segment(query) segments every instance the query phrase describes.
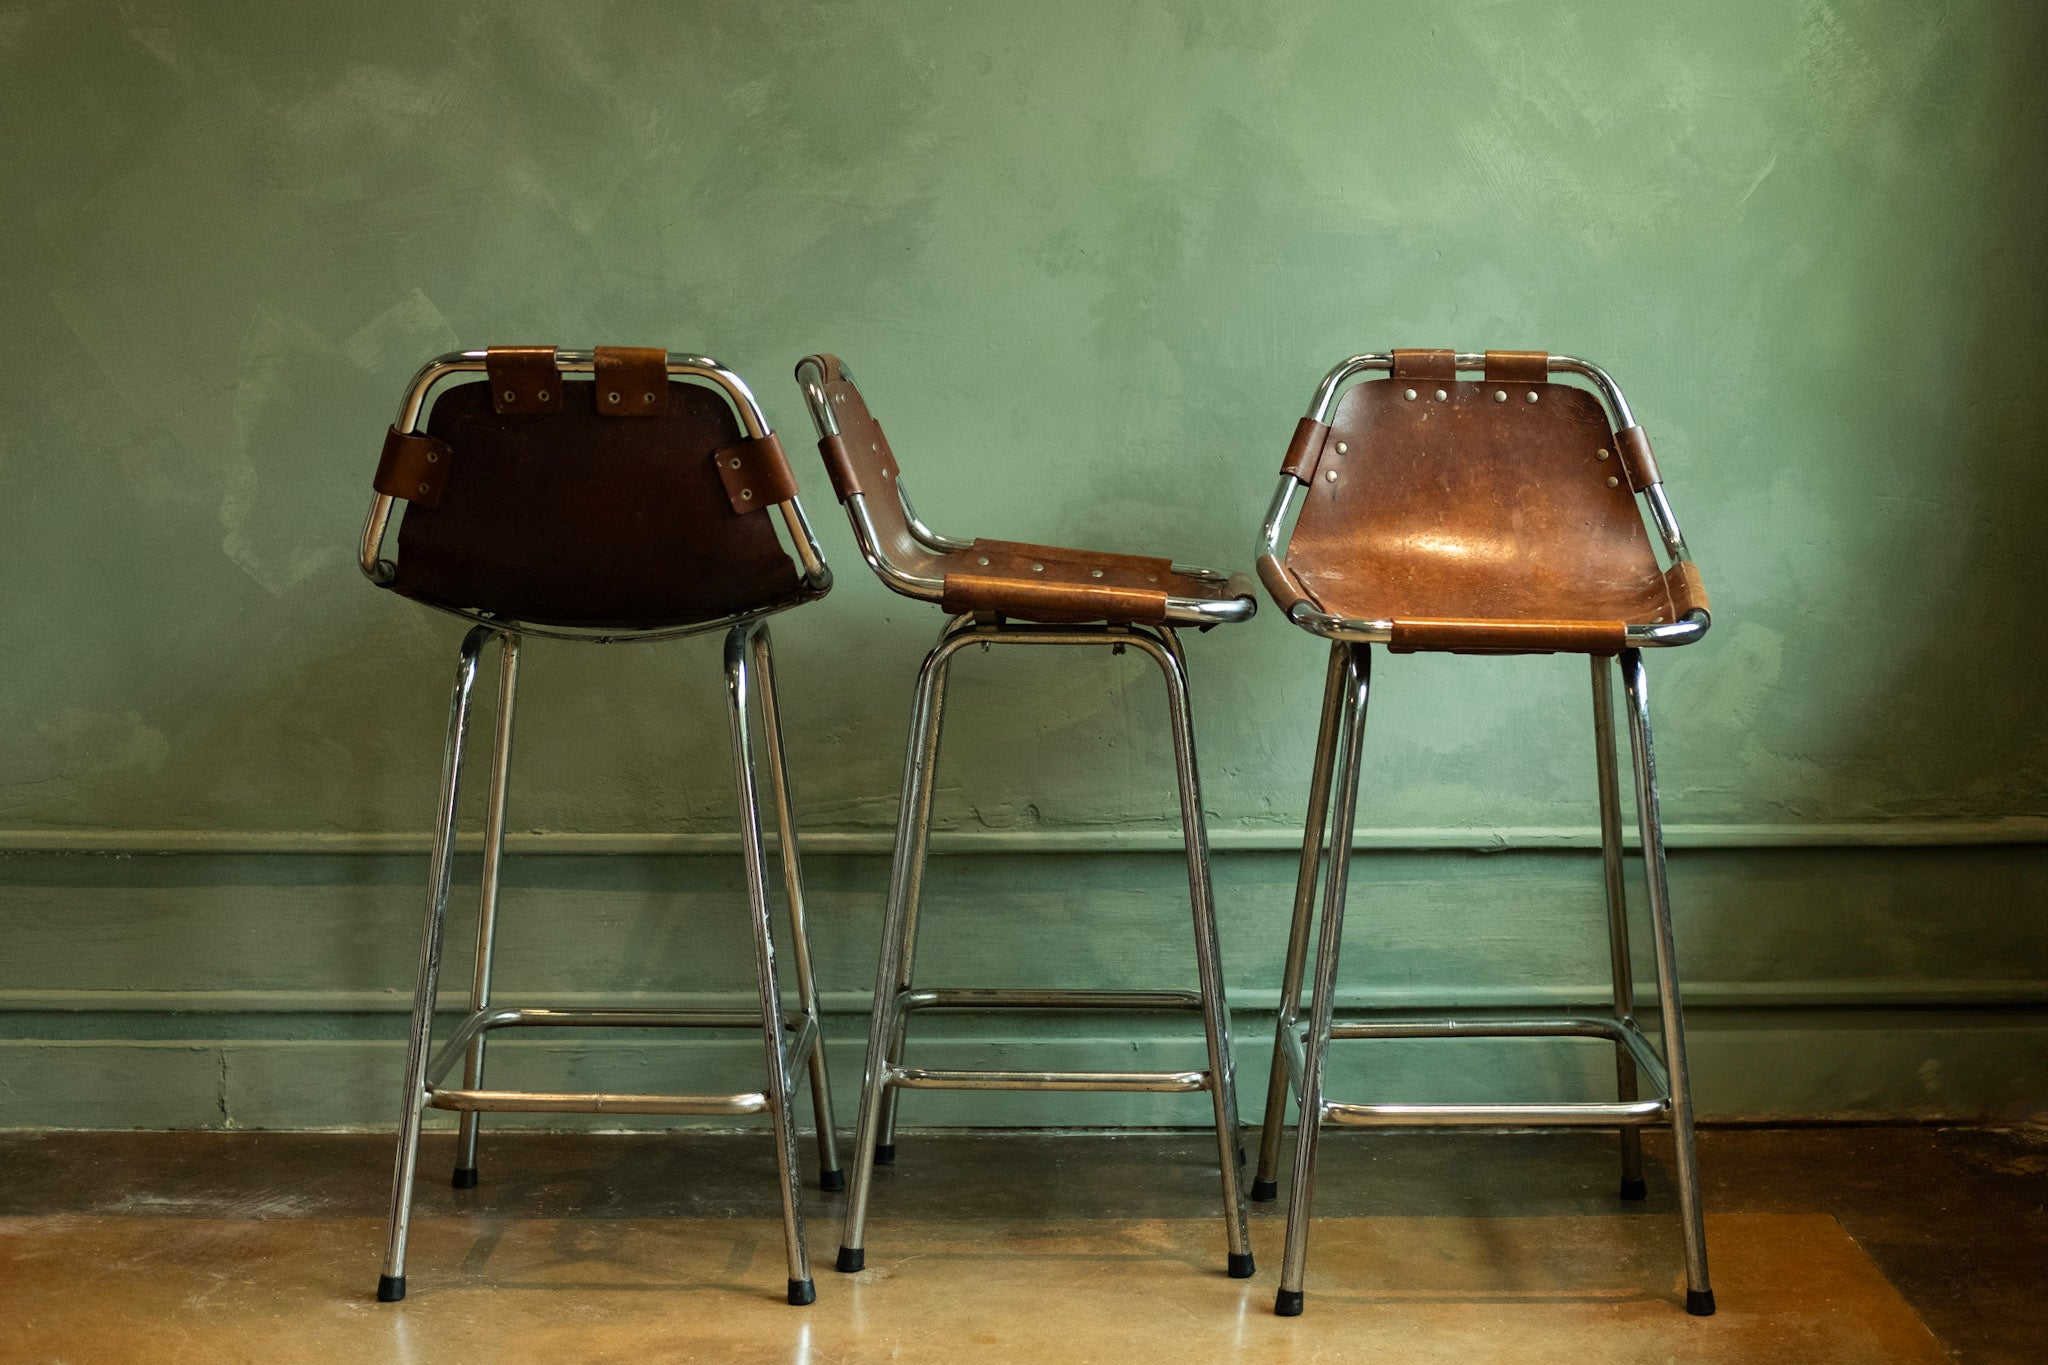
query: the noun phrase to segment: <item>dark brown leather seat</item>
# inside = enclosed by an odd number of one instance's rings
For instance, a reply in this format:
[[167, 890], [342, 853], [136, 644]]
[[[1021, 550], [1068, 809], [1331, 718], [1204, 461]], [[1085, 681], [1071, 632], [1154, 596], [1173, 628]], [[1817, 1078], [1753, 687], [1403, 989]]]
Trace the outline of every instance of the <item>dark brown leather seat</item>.
[[1392, 649], [1498, 652], [1615, 652], [1623, 647], [1626, 627], [1671, 623], [1708, 605], [1703, 583], [1689, 560], [1661, 569], [1634, 495], [1656, 480], [1654, 462], [1639, 426], [1615, 432], [1594, 393], [1547, 379], [1540, 353], [1489, 353], [1485, 380], [1459, 381], [1449, 351], [1395, 351], [1393, 377], [1358, 383], [1345, 392], [1328, 425], [1303, 418], [1283, 469], [1307, 487], [1284, 561], [1261, 561], [1261, 576], [1284, 611], [1305, 602], [1319, 612], [1353, 621], [1391, 623]]
[[[1234, 603], [1254, 606], [1254, 586], [1248, 576], [1178, 568], [1167, 559], [995, 540], [943, 542], [921, 536], [906, 514], [897, 487], [899, 471], [885, 434], [834, 355], [811, 356], [823, 375], [822, 390], [839, 430], [820, 439], [820, 449], [840, 502], [862, 493], [881, 558], [898, 573], [883, 578], [900, 593], [940, 602], [951, 613], [990, 613], [1020, 620], [1056, 623], [1103, 621], [1155, 624], [1190, 623], [1196, 604], [1210, 604], [1210, 610], [1229, 614]], [[927, 590], [908, 590], [914, 580], [925, 580]]]
[[720, 392], [667, 376], [665, 351], [599, 347], [594, 381], [564, 381], [550, 347], [491, 348], [483, 382], [456, 384], [435, 398], [423, 434], [389, 433], [376, 488], [408, 501], [387, 586], [426, 604], [507, 623], [625, 631], [667, 631], [790, 606], [820, 595], [779, 541], [768, 509], [795, 496], [796, 481], [772, 432], [750, 441]]

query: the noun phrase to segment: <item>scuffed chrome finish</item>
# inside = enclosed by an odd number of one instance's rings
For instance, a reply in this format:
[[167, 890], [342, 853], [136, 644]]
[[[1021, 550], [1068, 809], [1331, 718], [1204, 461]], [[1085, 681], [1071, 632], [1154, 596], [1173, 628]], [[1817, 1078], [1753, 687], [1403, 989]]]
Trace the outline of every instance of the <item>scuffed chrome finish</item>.
[[[962, 616], [949, 622], [920, 668], [905, 757], [902, 794], [869, 1031], [869, 1041], [839, 1268], [851, 1272], [865, 1268], [865, 1224], [877, 1155], [890, 1129], [892, 1096], [902, 1089], [1186, 1092], [1213, 1091], [1230, 1263], [1235, 1274], [1250, 1274], [1251, 1256], [1245, 1209], [1237, 1178], [1237, 1126], [1228, 1030], [1184, 662], [1172, 630], [1113, 625], [1058, 626], [975, 621]], [[1167, 678], [1196, 938], [1199, 991], [1070, 991], [1005, 988], [920, 990], [911, 983], [916, 926], [947, 675], [953, 656], [973, 645], [1103, 645], [1146, 653]], [[1184, 1010], [1202, 1011], [1209, 1066], [1199, 1071], [1142, 1072], [932, 1069], [902, 1065], [907, 1015], [923, 1009]]]
[[[496, 941], [495, 928], [516, 700], [519, 639], [514, 633], [500, 635], [499, 687], [489, 794], [484, 831], [484, 864], [480, 880], [477, 939], [470, 1004], [471, 1012], [481, 1012], [489, 1005]], [[478, 1165], [479, 1120], [466, 1112], [459, 1123], [454, 1181], [460, 1188], [473, 1183]], [[486, 1045], [480, 1033], [468, 1048], [464, 1072], [464, 1089], [481, 1089]]]
[[[1291, 610], [1290, 619], [1310, 632], [1335, 641], [1363, 644], [1391, 642], [1393, 621], [1340, 618], [1303, 603]], [[1254, 559], [1271, 556], [1284, 562], [1302, 485], [1283, 472], [1262, 524]], [[1327, 424], [1344, 386], [1369, 371], [1391, 371], [1391, 353], [1366, 353], [1350, 357], [1333, 367], [1317, 386], [1306, 414], [1310, 420]], [[1613, 427], [1619, 430], [1635, 425], [1633, 414], [1618, 384], [1600, 367], [1577, 357], [1553, 354], [1546, 357], [1549, 372], [1575, 375], [1588, 379], [1607, 410]], [[1706, 633], [1712, 621], [1706, 612], [1694, 611], [1671, 623], [1626, 626], [1626, 644], [1638, 647], [1667, 647], [1692, 643]], [[1661, 481], [1649, 486], [1641, 495], [1672, 563], [1692, 561]], [[1453, 362], [1460, 371], [1484, 371], [1484, 353], [1457, 353]]]
[[[711, 357], [668, 353], [668, 376], [701, 380], [721, 391], [733, 408], [748, 439], [769, 434], [766, 417], [745, 381]], [[523, 634], [606, 643], [668, 639], [725, 628], [769, 613], [757, 612], [666, 630], [647, 632], [585, 631], [498, 620], [481, 613], [429, 604], [440, 610], [499, 630], [516, 628]], [[395, 426], [402, 433], [415, 434], [429, 394], [440, 381], [454, 375], [484, 373], [488, 351], [479, 349], [447, 353], [424, 365], [409, 383]], [[801, 568], [807, 593], [772, 610], [782, 610], [821, 595], [830, 588], [831, 573], [797, 499], [775, 505]], [[396, 570], [380, 556], [395, 500], [381, 493], [373, 496], [360, 544], [359, 568], [377, 586], [389, 586]], [[591, 350], [556, 349], [556, 365], [563, 374], [594, 373], [595, 357]]]
[[428, 898], [422, 931], [418, 974], [411, 1020], [380, 1297], [394, 1289], [402, 1295], [412, 1198], [427, 1087], [425, 1080], [438, 987], [446, 909], [452, 882], [456, 817], [459, 804], [461, 773], [478, 658], [491, 632], [479, 626], [468, 632], [461, 646], [449, 714], [429, 876]]
[[[1612, 664], [1606, 656], [1590, 656], [1604, 887], [1609, 930], [1610, 968], [1616, 1021], [1631, 1029], [1635, 1028], [1633, 967], [1629, 941], [1622, 819], [1612, 700]], [[1626, 1197], [1635, 1197], [1644, 1187], [1640, 1134], [1631, 1127], [1621, 1131], [1622, 1187]], [[1637, 1098], [1637, 1067], [1628, 1049], [1616, 1049], [1617, 1095], [1623, 1102]]]
[[1625, 650], [1619, 660], [1628, 708], [1639, 826], [1653, 932], [1665, 1066], [1668, 1070], [1675, 1171], [1684, 1236], [1685, 1261], [1689, 1291], [1688, 1307], [1703, 1299], [1706, 1313], [1712, 1310], [1685, 1039], [1650, 720], [1647, 675], [1640, 650]]

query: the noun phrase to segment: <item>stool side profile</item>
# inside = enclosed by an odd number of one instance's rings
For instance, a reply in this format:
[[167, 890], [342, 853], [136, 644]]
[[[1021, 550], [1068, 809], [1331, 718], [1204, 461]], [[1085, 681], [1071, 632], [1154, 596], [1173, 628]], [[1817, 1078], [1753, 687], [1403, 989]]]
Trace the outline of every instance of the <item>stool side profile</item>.
[[[1209, 1092], [1216, 1126], [1229, 1275], [1242, 1279], [1255, 1273], [1239, 1166], [1243, 1162], [1225, 998], [1185, 663], [1177, 626], [1209, 627], [1249, 619], [1257, 609], [1250, 579], [1153, 558], [941, 535], [918, 519], [887, 441], [839, 359], [818, 353], [802, 360], [795, 371], [819, 434], [820, 451], [867, 564], [893, 592], [940, 607], [950, 618], [920, 668], [913, 706], [847, 1209], [837, 1268], [848, 1273], [865, 1269], [865, 1218], [876, 1165], [894, 1164], [896, 1103], [902, 1089], [1044, 1091]], [[959, 652], [975, 645], [1093, 645], [1140, 652], [1159, 666], [1166, 682], [1194, 926], [1198, 990], [921, 988], [913, 982], [920, 906], [949, 669]], [[927, 1011], [1071, 1010], [1201, 1013], [1207, 1054], [1205, 1069], [1145, 1072], [931, 1069], [904, 1064], [910, 1015]]]
[[[1331, 641], [1253, 1198], [1277, 1198], [1280, 1136], [1290, 1093], [1299, 1106], [1278, 1314], [1301, 1313], [1318, 1138], [1323, 1123], [1371, 1127], [1614, 1126], [1622, 1131], [1622, 1197], [1645, 1197], [1640, 1128], [1667, 1123], [1673, 1132], [1689, 1313], [1712, 1314], [1682, 1015], [1642, 649], [1692, 643], [1710, 627], [1707, 594], [1673, 514], [1650, 444], [1613, 379], [1588, 361], [1542, 352], [1393, 351], [1349, 357], [1327, 373], [1290, 443], [1260, 537], [1256, 564], [1264, 587], [1297, 626]], [[1374, 643], [1394, 653], [1583, 653], [1590, 656], [1613, 1007], [1611, 1016], [1481, 1019], [1410, 1017], [1337, 1020], [1335, 998]], [[1451, 1037], [1596, 1037], [1615, 1045], [1617, 1100], [1470, 1104], [1341, 1103], [1325, 1098], [1324, 1064], [1332, 1039]], [[1656, 963], [1662, 1056], [1637, 1024], [1629, 942], [1610, 659], [1622, 671]], [[1312, 930], [1317, 950], [1306, 1023], [1301, 1000]], [[1661, 565], [1643, 524], [1646, 514], [1666, 554]], [[1374, 370], [1388, 378], [1353, 383]]]
[[[480, 1115], [491, 1112], [769, 1115], [774, 1130], [791, 1304], [813, 1301], [797, 1189], [795, 1076], [809, 1070], [823, 1188], [842, 1188], [766, 617], [825, 595], [832, 583], [777, 441], [745, 382], [712, 359], [645, 348], [496, 347], [441, 355], [414, 375], [385, 443], [358, 563], [371, 582], [473, 623], [460, 648], [446, 736], [400, 1117], [389, 1231], [377, 1298], [402, 1300], [419, 1139], [428, 1107], [459, 1113], [455, 1188], [476, 1186]], [[759, 999], [758, 1011], [507, 1007], [492, 1004], [492, 976], [518, 675], [526, 636], [598, 643], [662, 640], [724, 630], [724, 666]], [[568, 1093], [485, 1089], [486, 1041], [495, 1030], [514, 1027], [675, 1027], [761, 1030], [768, 1083], [762, 1090], [723, 1095]], [[436, 1050], [432, 1035], [463, 769], [479, 657], [493, 636], [500, 642], [500, 669], [469, 1014]], [[770, 772], [797, 988], [795, 1009], [785, 1008], [779, 987], [755, 767], [759, 751]], [[381, 557], [397, 501], [406, 502], [395, 562]], [[442, 1084], [460, 1059], [461, 1085]], [[766, 736], [756, 744], [754, 711]]]

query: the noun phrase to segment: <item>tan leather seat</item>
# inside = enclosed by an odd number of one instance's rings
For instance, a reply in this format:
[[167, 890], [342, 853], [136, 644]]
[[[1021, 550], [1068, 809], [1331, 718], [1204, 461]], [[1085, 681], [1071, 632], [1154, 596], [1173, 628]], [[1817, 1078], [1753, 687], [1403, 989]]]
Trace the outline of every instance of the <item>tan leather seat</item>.
[[1708, 605], [1704, 585], [1689, 561], [1660, 568], [1634, 494], [1654, 479], [1654, 465], [1639, 426], [1615, 433], [1594, 393], [1546, 379], [1540, 354], [1489, 352], [1486, 379], [1459, 381], [1449, 351], [1395, 351], [1393, 377], [1356, 384], [1346, 391], [1327, 426], [1304, 418], [1284, 468], [1307, 486], [1284, 562], [1261, 564], [1262, 577], [1285, 611], [1302, 601], [1331, 616], [1391, 623], [1394, 650], [1611, 653], [1623, 648], [1625, 627], [1671, 623]]

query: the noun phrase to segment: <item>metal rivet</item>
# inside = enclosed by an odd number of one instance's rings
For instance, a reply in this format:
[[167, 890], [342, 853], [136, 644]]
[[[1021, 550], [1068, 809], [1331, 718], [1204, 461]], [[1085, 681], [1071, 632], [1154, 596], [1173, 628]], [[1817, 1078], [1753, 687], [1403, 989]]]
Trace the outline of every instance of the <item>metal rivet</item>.
[[1612, 488], [1618, 487], [1619, 481], [1617, 477], [1610, 476], [1605, 481], [1607, 487]]
[[537, 392], [537, 400], [544, 403], [549, 401], [549, 391], [543, 389]]
[[1507, 399], [1507, 395], [1504, 390], [1498, 390], [1495, 396], [1497, 402], [1505, 402]]
[[616, 406], [621, 401], [621, 397], [618, 392], [614, 391], [608, 393], [608, 402]]
[[653, 404], [656, 400], [656, 394], [653, 392], [648, 392], [643, 395], [643, 401], [648, 404]]
[[1446, 401], [1448, 396], [1446, 391], [1442, 389], [1435, 390], [1435, 398], [1439, 401]]
[[1337, 442], [1335, 448], [1336, 452], [1339, 454], [1347, 453], [1348, 448], [1345, 442]]
[[430, 486], [424, 482], [419, 485], [419, 493], [426, 496], [430, 491]]
[[1597, 450], [1596, 458], [1603, 461], [1610, 458], [1610, 452], [1605, 448]]
[[1043, 572], [1045, 566], [1041, 563], [1033, 563], [1030, 569], [1034, 572]]
[[508, 404], [512, 403], [516, 401], [516, 391], [506, 390], [502, 396], [504, 402]]
[[1326, 481], [1332, 482], [1336, 481], [1338, 476], [1336, 470], [1329, 470], [1324, 472]]
[[1532, 390], [1527, 394], [1526, 401], [1530, 403], [1535, 403], [1539, 401], [1539, 396], [1538, 392]]
[[430, 450], [426, 454], [426, 459], [428, 463], [436, 463], [438, 460], [438, 453]]
[[750, 489], [741, 489], [740, 496], [743, 501], [751, 500], [752, 494]]
[[978, 565], [982, 566], [986, 566], [990, 563], [987, 557], [979, 557], [977, 560]]
[[1417, 398], [1417, 393], [1413, 388], [1404, 390], [1404, 395], [1407, 400], [1413, 400]]
[[1091, 570], [1091, 577], [1098, 579], [1104, 577], [1104, 571], [1100, 569]]
[[734, 457], [729, 462], [729, 466], [734, 469], [741, 469], [741, 461], [738, 457]]

